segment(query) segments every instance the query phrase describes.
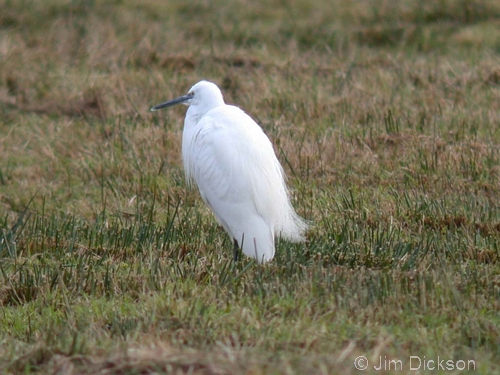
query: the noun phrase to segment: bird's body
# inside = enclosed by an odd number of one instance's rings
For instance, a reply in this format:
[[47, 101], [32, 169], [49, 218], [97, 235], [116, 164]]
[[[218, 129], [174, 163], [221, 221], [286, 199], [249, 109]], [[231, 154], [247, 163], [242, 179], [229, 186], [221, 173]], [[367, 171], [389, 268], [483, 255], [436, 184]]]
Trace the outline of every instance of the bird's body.
[[182, 143], [183, 163], [188, 183], [195, 182], [202, 198], [215, 215], [218, 221], [241, 248], [245, 255], [256, 258], [260, 262], [266, 262], [272, 259], [275, 253], [275, 233], [294, 242], [303, 240], [303, 234], [307, 226], [295, 212], [290, 203], [283, 170], [275, 154], [271, 143], [258, 124], [239, 108], [225, 104], [220, 91], [215, 84], [206, 81], [202, 81], [192, 87], [188, 95], [152, 108], [156, 109], [181, 102], [189, 105], [185, 120]]

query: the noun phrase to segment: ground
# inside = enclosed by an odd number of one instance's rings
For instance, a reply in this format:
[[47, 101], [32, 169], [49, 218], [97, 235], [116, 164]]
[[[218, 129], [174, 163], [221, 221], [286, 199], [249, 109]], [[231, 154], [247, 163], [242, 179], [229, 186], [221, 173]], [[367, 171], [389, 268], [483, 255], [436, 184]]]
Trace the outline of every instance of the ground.
[[[385, 374], [479, 373], [500, 374], [500, 3], [495, 0], [402, 1], [398, 0], [313, 1], [291, 0], [168, 2], [164, 1], [0, 0], [0, 372], [8, 374]], [[185, 106], [149, 113], [150, 106], [184, 94], [200, 79], [210, 79], [220, 86], [227, 102], [245, 110], [267, 133], [287, 174], [295, 209], [311, 223], [305, 244], [277, 241], [277, 257], [264, 267], [247, 258], [232, 262], [232, 243], [200, 199], [198, 192], [185, 186], [180, 149]]]

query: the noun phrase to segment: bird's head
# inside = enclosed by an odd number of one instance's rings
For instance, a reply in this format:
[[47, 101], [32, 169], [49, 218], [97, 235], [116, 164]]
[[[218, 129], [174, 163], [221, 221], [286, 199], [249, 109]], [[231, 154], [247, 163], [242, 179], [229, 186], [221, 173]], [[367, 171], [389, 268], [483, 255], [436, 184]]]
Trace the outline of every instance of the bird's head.
[[159, 109], [164, 108], [178, 104], [183, 104], [187, 106], [191, 106], [196, 107], [198, 113], [205, 113], [209, 110], [224, 104], [224, 101], [220, 90], [217, 85], [211, 82], [203, 80], [197, 83], [190, 89], [186, 95], [177, 98], [157, 105], [151, 108], [150, 111], [155, 111]]

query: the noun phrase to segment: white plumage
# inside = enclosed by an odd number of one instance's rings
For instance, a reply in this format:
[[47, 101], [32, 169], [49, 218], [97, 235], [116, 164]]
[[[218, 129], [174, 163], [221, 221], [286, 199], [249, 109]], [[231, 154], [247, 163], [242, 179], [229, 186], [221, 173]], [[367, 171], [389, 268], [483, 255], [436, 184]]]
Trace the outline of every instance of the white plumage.
[[272, 259], [275, 253], [275, 234], [295, 242], [303, 241], [307, 225], [295, 212], [290, 202], [283, 170], [275, 154], [271, 143], [258, 124], [239, 108], [225, 104], [220, 90], [213, 82], [201, 81], [193, 86], [185, 96], [155, 106], [150, 110], [154, 110], [181, 103], [189, 106], [185, 119], [182, 143], [183, 163], [188, 183], [195, 182], [205, 203], [211, 208], [218, 221], [247, 256], [255, 258], [260, 262], [266, 262]]

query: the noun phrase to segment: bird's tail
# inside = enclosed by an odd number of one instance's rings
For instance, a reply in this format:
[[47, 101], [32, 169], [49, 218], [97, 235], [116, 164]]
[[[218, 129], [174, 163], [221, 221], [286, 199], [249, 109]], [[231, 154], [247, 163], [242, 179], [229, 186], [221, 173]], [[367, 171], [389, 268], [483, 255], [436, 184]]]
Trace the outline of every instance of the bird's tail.
[[303, 242], [305, 239], [305, 233], [309, 226], [306, 221], [302, 218], [294, 211], [293, 207], [289, 204], [288, 210], [280, 222], [276, 225], [276, 231], [279, 236], [284, 238], [292, 242]]

